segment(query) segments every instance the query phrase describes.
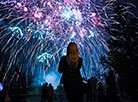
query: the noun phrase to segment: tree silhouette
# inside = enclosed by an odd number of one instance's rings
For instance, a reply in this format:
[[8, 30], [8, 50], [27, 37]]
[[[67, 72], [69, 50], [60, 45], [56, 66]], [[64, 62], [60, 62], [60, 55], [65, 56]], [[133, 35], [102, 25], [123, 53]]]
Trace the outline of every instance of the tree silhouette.
[[120, 78], [120, 82], [121, 80], [123, 84], [123, 86], [128, 93], [133, 96], [137, 94], [138, 90], [137, 85], [138, 87], [137, 77], [138, 79], [138, 17], [134, 16], [135, 15], [131, 13], [126, 9], [127, 7], [123, 5], [122, 5], [118, 2], [116, 2], [113, 9], [115, 14], [112, 18], [114, 19], [110, 20], [110, 26], [106, 27], [106, 31], [111, 35], [111, 39], [110, 37], [107, 42], [110, 50], [107, 55], [107, 57], [103, 56], [101, 56], [101, 64], [102, 64], [104, 68], [114, 68], [115, 70], [118, 74]]

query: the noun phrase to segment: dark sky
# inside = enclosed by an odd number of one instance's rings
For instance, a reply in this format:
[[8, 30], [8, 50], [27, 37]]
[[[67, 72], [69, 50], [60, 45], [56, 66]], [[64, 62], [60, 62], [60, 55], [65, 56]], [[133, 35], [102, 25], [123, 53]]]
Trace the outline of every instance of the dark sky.
[[129, 2], [134, 4], [137, 8], [136, 8], [131, 9], [134, 10], [132, 12], [136, 14], [137, 17], [138, 15], [138, 0], [119, 0], [121, 3], [126, 4]]

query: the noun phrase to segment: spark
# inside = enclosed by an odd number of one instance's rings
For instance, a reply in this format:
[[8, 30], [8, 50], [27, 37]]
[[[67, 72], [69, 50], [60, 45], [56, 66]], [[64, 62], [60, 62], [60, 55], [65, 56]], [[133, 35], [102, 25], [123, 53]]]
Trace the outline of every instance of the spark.
[[[100, 55], [105, 55], [109, 50], [106, 42], [106, 38], [111, 37], [105, 33], [104, 26], [108, 26], [108, 20], [112, 19], [108, 15], [108, 10], [111, 10], [113, 7], [113, 5], [116, 0], [107, 0], [103, 1], [103, 0], [98, 1], [86, 0], [41, 0], [43, 1], [37, 0], [4, 0], [0, 2], [0, 43], [2, 46], [2, 52], [3, 52], [10, 56], [7, 61], [7, 65], [4, 77], [3, 76], [3, 81], [9, 83], [8, 77], [9, 78], [8, 74], [12, 69], [15, 64], [24, 66], [20, 68], [25, 70], [27, 75], [31, 77], [30, 73], [34, 74], [36, 70], [42, 70], [44, 73], [53, 71], [52, 68], [57, 70], [57, 66], [62, 55], [66, 55], [66, 49], [69, 42], [73, 41], [77, 43], [79, 50], [79, 55], [83, 58], [83, 62], [87, 73], [87, 77], [90, 77], [99, 71], [102, 75], [103, 69], [99, 62]], [[38, 84], [45, 83], [43, 82], [47, 80], [43, 80]], [[90, 70], [94, 67], [96, 71]], [[13, 37], [19, 40], [12, 39]], [[55, 85], [54, 81], [51, 82]], [[43, 74], [42, 78], [45, 78]], [[2, 69], [4, 67], [3, 63]], [[50, 77], [52, 77], [50, 73]], [[12, 32], [12, 37], [11, 35]]]

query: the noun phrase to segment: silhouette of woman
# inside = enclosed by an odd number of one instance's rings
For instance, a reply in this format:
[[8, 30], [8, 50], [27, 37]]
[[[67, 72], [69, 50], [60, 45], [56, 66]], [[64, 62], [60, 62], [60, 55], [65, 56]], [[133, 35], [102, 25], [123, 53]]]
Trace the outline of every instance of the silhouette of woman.
[[60, 61], [59, 64], [58, 71], [59, 73], [63, 73], [61, 79], [61, 83], [63, 83], [65, 92], [68, 100], [70, 102], [82, 102], [83, 100], [83, 93], [82, 80], [83, 80], [80, 73], [80, 69], [82, 65], [82, 58], [78, 56], [79, 51], [78, 53], [78, 48], [75, 42], [70, 42], [67, 48], [67, 54], [66, 56], [62, 56]]

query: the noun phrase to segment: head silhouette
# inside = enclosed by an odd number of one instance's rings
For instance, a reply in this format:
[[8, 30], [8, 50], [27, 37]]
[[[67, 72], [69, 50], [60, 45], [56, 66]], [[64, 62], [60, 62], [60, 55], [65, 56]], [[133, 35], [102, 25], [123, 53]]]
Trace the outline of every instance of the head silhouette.
[[109, 69], [108, 71], [108, 75], [111, 76], [115, 75], [114, 74], [113, 70]]
[[51, 83], [50, 82], [49, 87], [53, 87]]
[[77, 67], [78, 61], [79, 55], [78, 56], [78, 52], [79, 54], [77, 45], [75, 42], [71, 42], [68, 44], [67, 51], [68, 63], [71, 67], [75, 67], [75, 63], [76, 65]]
[[78, 48], [76, 43], [75, 42], [71, 42], [68, 44], [67, 51], [67, 56], [70, 54], [74, 53], [78, 54]]

